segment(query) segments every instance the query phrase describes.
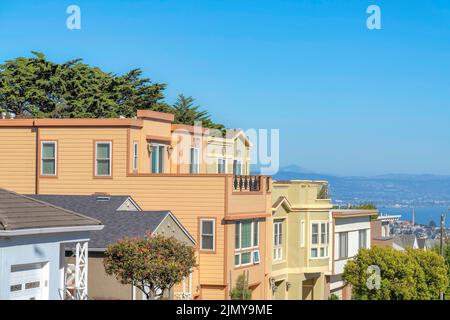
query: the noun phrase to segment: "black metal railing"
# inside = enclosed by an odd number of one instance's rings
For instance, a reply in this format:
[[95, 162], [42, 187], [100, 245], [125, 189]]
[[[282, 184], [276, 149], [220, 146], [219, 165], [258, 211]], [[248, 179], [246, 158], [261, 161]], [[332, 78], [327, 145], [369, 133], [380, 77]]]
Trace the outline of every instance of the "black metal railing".
[[259, 192], [261, 189], [261, 176], [241, 175], [235, 175], [233, 178], [233, 191], [240, 192]]

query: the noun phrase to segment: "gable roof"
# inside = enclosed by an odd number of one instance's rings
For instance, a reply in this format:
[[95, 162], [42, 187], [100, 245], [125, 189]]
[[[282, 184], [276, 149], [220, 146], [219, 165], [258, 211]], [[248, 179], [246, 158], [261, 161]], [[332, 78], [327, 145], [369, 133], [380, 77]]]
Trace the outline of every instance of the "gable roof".
[[413, 234], [403, 234], [399, 235], [395, 235], [393, 238], [393, 244], [402, 249], [406, 249], [408, 247], [415, 249], [419, 248], [418, 247], [417, 237]]
[[284, 196], [280, 196], [272, 205], [272, 211], [276, 211], [282, 205], [284, 205], [287, 210], [291, 211], [292, 207], [288, 199]]
[[[36, 233], [43, 233], [42, 229], [51, 229], [55, 232], [61, 232], [64, 228], [73, 227], [79, 227], [75, 230], [83, 230], [98, 229], [103, 227], [100, 221], [73, 211], [63, 208], [0, 188], [0, 233], [14, 235], [13, 231], [24, 230], [36, 230]], [[45, 231], [50, 232], [51, 230]]]
[[105, 227], [102, 231], [92, 234], [89, 244], [90, 250], [103, 251], [108, 245], [126, 237], [144, 237], [147, 231], [155, 232], [163, 220], [170, 216], [193, 243], [196, 244], [194, 239], [170, 211], [119, 211], [117, 210], [126, 200], [133, 199], [129, 196], [109, 196], [109, 201], [101, 201], [97, 200], [98, 195], [30, 195], [30, 197], [42, 200], [71, 210], [75, 210], [93, 218], [100, 219], [103, 223]]

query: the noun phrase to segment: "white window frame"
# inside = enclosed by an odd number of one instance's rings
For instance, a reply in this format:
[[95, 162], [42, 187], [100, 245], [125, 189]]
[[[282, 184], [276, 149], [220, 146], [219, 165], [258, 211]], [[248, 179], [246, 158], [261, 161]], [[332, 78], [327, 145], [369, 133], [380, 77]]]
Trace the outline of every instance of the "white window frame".
[[[260, 244], [260, 229], [258, 220], [243, 220], [239, 221], [236, 221], [235, 230], [238, 224], [239, 226], [239, 244], [237, 249], [235, 246], [235, 261], [234, 265], [237, 267], [247, 266], [260, 263], [259, 242]], [[242, 222], [251, 222], [251, 247], [242, 248]], [[250, 253], [250, 260], [248, 263], [242, 264], [242, 260], [241, 255], [244, 253]], [[257, 240], [255, 245], [254, 237], [255, 235], [255, 230], [257, 230]], [[259, 259], [255, 261], [255, 251], [259, 255]], [[236, 263], [236, 257], [239, 256], [239, 263]]]
[[[152, 174], [160, 174], [164, 173], [165, 166], [165, 162], [164, 153], [166, 150], [167, 145], [159, 143], [150, 143], [151, 149], [152, 151], [150, 159], [151, 171]], [[158, 153], [157, 161], [156, 166], [158, 168], [158, 172], [154, 172], [153, 163], [153, 147], [157, 147]], [[160, 155], [161, 151], [163, 153], [162, 158]], [[162, 164], [160, 163], [160, 159], [162, 159]]]
[[[190, 174], [199, 174], [200, 172], [200, 152], [199, 148], [195, 147], [190, 147], [190, 157], [189, 168]], [[193, 163], [194, 158], [193, 160], [192, 156], [193, 154], [192, 152], [194, 149], [194, 155], [196, 152], [197, 156], [197, 164]], [[193, 172], [195, 167], [196, 165], [197, 172]]]
[[273, 261], [281, 261], [283, 258], [283, 229], [284, 229], [283, 225], [283, 221], [277, 221], [273, 223], [274, 228], [273, 231]]
[[[310, 242], [309, 259], [324, 259], [329, 258], [329, 249], [330, 229], [330, 225], [329, 221], [321, 221], [317, 220], [310, 223]], [[318, 227], [317, 238], [317, 244], [313, 244], [312, 241], [313, 236], [312, 229], [316, 223]], [[322, 225], [325, 225], [324, 243], [322, 243]], [[313, 249], [317, 250], [317, 256], [313, 258], [312, 253]], [[322, 248], [324, 253], [323, 255], [321, 254]]]
[[[227, 174], [227, 159], [225, 158], [218, 158], [217, 170], [218, 174], [223, 174]], [[224, 172], [222, 173], [219, 170], [220, 162], [223, 161]]]
[[138, 142], [134, 142], [133, 145], [133, 170], [138, 170], [138, 163], [139, 165], [138, 158], [138, 153], [139, 151]]
[[[41, 166], [40, 173], [41, 176], [53, 176], [51, 177], [57, 176], [57, 166], [58, 148], [57, 141], [48, 140], [45, 140], [41, 141], [41, 149], [40, 162]], [[53, 144], [54, 146], [54, 153], [55, 151], [54, 159], [53, 159], [55, 163], [54, 167], [55, 169], [53, 174], [44, 173], [43, 170], [43, 164], [44, 160], [53, 160], [51, 159], [44, 159], [43, 154], [43, 148], [44, 144]]]
[[[95, 176], [98, 177], [111, 177], [112, 175], [112, 141], [96, 141], [95, 144]], [[98, 145], [100, 144], [108, 144], [109, 146], [109, 159], [98, 159], [97, 155], [98, 151]], [[98, 160], [109, 160], [109, 173], [106, 175], [102, 175], [98, 174]]]
[[[200, 250], [203, 251], [208, 251], [212, 252], [215, 251], [215, 226], [216, 222], [215, 219], [209, 218], [201, 218], [200, 221]], [[208, 248], [203, 248], [203, 237], [204, 235], [208, 236], [212, 236], [212, 241], [213, 247], [212, 249]], [[208, 221], [212, 222], [212, 234], [204, 234], [203, 231], [203, 222], [205, 222]]]

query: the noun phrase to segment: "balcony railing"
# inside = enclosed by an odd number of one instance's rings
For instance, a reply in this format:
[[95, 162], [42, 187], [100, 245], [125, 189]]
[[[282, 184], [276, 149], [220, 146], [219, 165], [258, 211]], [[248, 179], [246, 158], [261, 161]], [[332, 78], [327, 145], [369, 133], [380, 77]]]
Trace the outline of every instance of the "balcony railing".
[[241, 175], [237, 175], [233, 177], [233, 191], [238, 192], [257, 192], [261, 191], [261, 176]]

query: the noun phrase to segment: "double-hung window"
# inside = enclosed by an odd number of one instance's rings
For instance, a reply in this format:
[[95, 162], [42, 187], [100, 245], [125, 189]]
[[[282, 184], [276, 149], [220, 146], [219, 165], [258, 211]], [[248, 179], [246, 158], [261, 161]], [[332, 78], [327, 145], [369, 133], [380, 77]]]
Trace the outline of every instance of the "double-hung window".
[[328, 256], [329, 234], [329, 222], [318, 222], [311, 224], [311, 245], [310, 258], [324, 258]]
[[359, 230], [359, 249], [366, 249], [367, 247], [367, 230], [365, 229], [363, 230]]
[[206, 251], [214, 251], [215, 249], [215, 220], [213, 219], [201, 219], [200, 222], [200, 235], [201, 239], [200, 240], [201, 250]]
[[344, 259], [348, 258], [348, 232], [340, 232], [339, 235], [339, 259]]
[[190, 173], [193, 174], [198, 174], [199, 172], [199, 149], [197, 148], [191, 147], [190, 152]]
[[218, 173], [221, 174], [225, 174], [226, 172], [226, 159], [222, 158], [219, 158], [218, 161]]
[[282, 250], [283, 242], [283, 225], [282, 221], [277, 221], [279, 222], [274, 222], [274, 229], [273, 250], [273, 260], [276, 261], [282, 260], [282, 256], [283, 254]]
[[112, 149], [112, 142], [95, 142], [95, 176], [111, 176]]
[[165, 145], [159, 144], [152, 144], [151, 147], [152, 152], [151, 153], [151, 172], [154, 173], [164, 173], [164, 155]]
[[134, 171], [138, 170], [138, 144], [139, 143], [135, 142], [133, 144], [133, 169]]
[[57, 145], [56, 141], [42, 141], [41, 146], [41, 175], [46, 176], [56, 176], [57, 164]]
[[259, 243], [259, 225], [258, 221], [250, 220], [244, 220], [240, 221], [237, 221], [235, 225], [235, 266], [243, 266], [252, 264], [256, 264], [260, 262]]

